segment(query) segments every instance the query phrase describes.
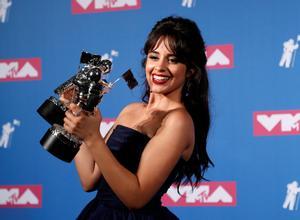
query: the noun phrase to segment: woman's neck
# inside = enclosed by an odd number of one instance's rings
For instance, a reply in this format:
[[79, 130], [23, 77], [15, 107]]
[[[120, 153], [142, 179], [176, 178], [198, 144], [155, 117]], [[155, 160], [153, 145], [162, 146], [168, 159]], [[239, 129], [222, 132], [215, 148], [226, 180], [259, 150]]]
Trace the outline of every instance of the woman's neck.
[[147, 105], [146, 104], [146, 109], [150, 110], [153, 109], [165, 111], [167, 111], [182, 107], [184, 107], [183, 103], [181, 101], [181, 96], [173, 94], [169, 94], [165, 95], [165, 94], [151, 92], [149, 96], [149, 99]]

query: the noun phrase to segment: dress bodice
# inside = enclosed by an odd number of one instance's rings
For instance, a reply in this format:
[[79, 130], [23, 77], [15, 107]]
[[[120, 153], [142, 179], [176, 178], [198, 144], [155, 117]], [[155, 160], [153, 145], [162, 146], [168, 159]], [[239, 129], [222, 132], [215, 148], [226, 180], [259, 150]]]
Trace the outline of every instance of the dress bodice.
[[[136, 173], [140, 160], [143, 151], [150, 139], [147, 135], [140, 132], [131, 128], [121, 125], [117, 125], [114, 129], [109, 138], [107, 142], [107, 145], [113, 154], [120, 163], [126, 168], [133, 173]], [[118, 210], [122, 212], [127, 212], [126, 215], [131, 213], [146, 215], [153, 213], [160, 213], [156, 211], [162, 210], [161, 201], [161, 197], [168, 189], [173, 182], [177, 173], [177, 170], [183, 161], [181, 158], [167, 179], [150, 201], [142, 208], [134, 211], [130, 210], [123, 204], [115, 194], [110, 187], [103, 177], [100, 178], [97, 189], [98, 189], [97, 195], [83, 211], [80, 216], [87, 212], [90, 216], [90, 212], [97, 212], [98, 207], [101, 203], [101, 207], [103, 206]], [[177, 219], [172, 213], [167, 214], [173, 218], [167, 218], [164, 215], [164, 218], [168, 219]], [[78, 219], [84, 219], [83, 217]], [[126, 219], [131, 219], [129, 218], [123, 218]], [[153, 218], [156, 219], [161, 219], [159, 218]]]

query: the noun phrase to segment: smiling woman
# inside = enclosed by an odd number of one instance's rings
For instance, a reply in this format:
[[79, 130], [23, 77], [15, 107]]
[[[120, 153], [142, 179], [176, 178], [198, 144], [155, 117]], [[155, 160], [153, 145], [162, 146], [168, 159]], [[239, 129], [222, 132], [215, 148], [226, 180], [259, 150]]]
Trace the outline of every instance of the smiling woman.
[[149, 51], [146, 61], [146, 65], [145, 70], [148, 84], [152, 92], [161, 93], [166, 95], [172, 100], [179, 102], [181, 101], [181, 92], [185, 81], [186, 75], [186, 65], [178, 61], [176, 55], [171, 51], [169, 43], [169, 38], [166, 36], [162, 36], [157, 42], [153, 50]]
[[[203, 176], [208, 167], [213, 164], [208, 155], [206, 149], [207, 137], [210, 125], [209, 98], [209, 84], [206, 67], [207, 59], [205, 51], [205, 45], [199, 29], [194, 21], [180, 17], [167, 17], [159, 21], [158, 21], [149, 34], [143, 49], [145, 57], [142, 61], [142, 64], [145, 68], [148, 56], [157, 46], [159, 41], [163, 39], [167, 39], [166, 47], [176, 58], [177, 63], [185, 64], [186, 68], [184, 85], [181, 91], [181, 101], [193, 120], [195, 137], [195, 146], [193, 150], [193, 153], [188, 161], [189, 165], [183, 168], [178, 174], [176, 178], [176, 182], [180, 182], [184, 178], [192, 184], [191, 178], [193, 175], [196, 179], [196, 183], [203, 179]], [[146, 79], [145, 84], [145, 90], [142, 98], [145, 103], [149, 102], [150, 90], [150, 86]]]
[[83, 210], [77, 219], [135, 219], [139, 220], [172, 219], [179, 219], [160, 203], [160, 199], [174, 181], [180, 184], [184, 179], [192, 184], [192, 176], [196, 177], [194, 183], [201, 181], [206, 170], [211, 162], [206, 151], [206, 142], [210, 121], [208, 103], [208, 81], [205, 67], [206, 63], [205, 48], [204, 43], [197, 25], [191, 20], [179, 17], [167, 17], [158, 22], [150, 33], [144, 47], [145, 56], [143, 63], [146, 72], [145, 91], [143, 98], [143, 102], [131, 104], [124, 108], [117, 118], [115, 124], [104, 139], [98, 130], [103, 117], [98, 109], [92, 114], [86, 114], [82, 111], [79, 115], [74, 116], [71, 112], [78, 112], [78, 106], [71, 104], [64, 120], [64, 126], [67, 131], [74, 134], [82, 139], [84, 143], [75, 158], [75, 163], [83, 188], [87, 191], [98, 189], [96, 197]]

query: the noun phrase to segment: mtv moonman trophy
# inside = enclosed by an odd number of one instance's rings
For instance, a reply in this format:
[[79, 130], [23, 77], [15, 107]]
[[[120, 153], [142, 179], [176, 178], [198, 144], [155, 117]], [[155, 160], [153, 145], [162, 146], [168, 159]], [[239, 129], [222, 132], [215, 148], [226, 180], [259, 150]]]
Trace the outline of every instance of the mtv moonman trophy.
[[[80, 65], [78, 73], [59, 86], [53, 91], [60, 96], [66, 92], [73, 92], [72, 98], [70, 101], [81, 107], [81, 109], [89, 114], [93, 113], [94, 109], [100, 102], [103, 95], [108, 92], [119, 79], [122, 78], [126, 81], [129, 88], [132, 89], [138, 84], [131, 71], [128, 70], [119, 78], [112, 83], [106, 81], [103, 77], [111, 71], [112, 62], [108, 60], [101, 60], [101, 56], [92, 54], [86, 52], [82, 52], [80, 60]], [[65, 112], [67, 111], [67, 106], [58, 99], [52, 96], [44, 102], [37, 110], [37, 111], [46, 121], [52, 125], [52, 127], [48, 129], [40, 141], [41, 145], [49, 152], [58, 158], [66, 162], [71, 162], [79, 150], [81, 143], [82, 143], [80, 139], [64, 130], [63, 125], [63, 120], [65, 116]]]

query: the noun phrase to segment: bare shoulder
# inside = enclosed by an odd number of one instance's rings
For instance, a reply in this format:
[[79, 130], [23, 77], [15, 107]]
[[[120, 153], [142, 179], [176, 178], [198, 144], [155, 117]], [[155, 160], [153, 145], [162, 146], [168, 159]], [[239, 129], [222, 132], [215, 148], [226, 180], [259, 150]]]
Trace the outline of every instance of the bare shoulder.
[[194, 130], [194, 126], [192, 118], [185, 108], [179, 108], [177, 109], [171, 110], [166, 116], [163, 123], [164, 124], [168, 127], [176, 128], [180, 130], [182, 129]]
[[162, 123], [162, 125], [158, 131], [158, 135], [160, 132], [165, 133], [170, 133], [174, 134], [171, 136], [184, 140], [186, 140], [188, 145], [193, 145], [195, 135], [194, 132], [194, 124], [192, 118], [185, 108], [179, 108], [177, 109], [171, 110], [165, 117]]
[[134, 102], [136, 103], [131, 103], [124, 107], [120, 114], [120, 115], [129, 114], [133, 114], [137, 112], [138, 112], [144, 108], [145, 104], [141, 102]]
[[163, 139], [168, 140], [169, 143], [172, 143], [172, 149], [176, 151], [179, 150], [181, 155], [183, 159], [187, 161], [190, 157], [193, 151], [195, 141], [195, 137], [194, 124], [192, 118], [188, 112], [183, 108], [179, 108], [170, 111], [165, 117], [160, 127], [155, 136], [161, 140]]
[[169, 113], [166, 117], [165, 122], [166, 126], [169, 131], [173, 132], [178, 139], [173, 141], [176, 141], [178, 142], [183, 141], [182, 143], [185, 145], [184, 151], [182, 153], [182, 157], [186, 162], [191, 156], [194, 148], [195, 140], [195, 133], [193, 120], [189, 113], [188, 113], [186, 109], [182, 108], [178, 109], [176, 109], [169, 112]]
[[141, 103], [135, 102], [137, 103], [132, 103], [124, 107], [122, 111], [120, 113], [117, 119], [117, 123], [124, 124], [128, 126], [132, 126], [133, 121], [135, 120], [132, 120], [138, 117], [138, 116], [143, 110], [145, 106], [145, 104], [140, 102]]

